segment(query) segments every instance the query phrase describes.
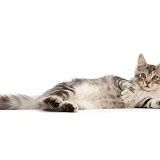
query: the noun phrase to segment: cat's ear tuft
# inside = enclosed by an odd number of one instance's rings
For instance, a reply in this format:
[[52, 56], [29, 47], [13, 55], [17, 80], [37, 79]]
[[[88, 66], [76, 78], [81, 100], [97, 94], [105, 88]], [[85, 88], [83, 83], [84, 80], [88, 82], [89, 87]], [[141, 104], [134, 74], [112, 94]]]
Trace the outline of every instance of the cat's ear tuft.
[[145, 67], [146, 67], [147, 64], [145, 59], [142, 53], [141, 53], [138, 58], [138, 60], [137, 69], [140, 70]]

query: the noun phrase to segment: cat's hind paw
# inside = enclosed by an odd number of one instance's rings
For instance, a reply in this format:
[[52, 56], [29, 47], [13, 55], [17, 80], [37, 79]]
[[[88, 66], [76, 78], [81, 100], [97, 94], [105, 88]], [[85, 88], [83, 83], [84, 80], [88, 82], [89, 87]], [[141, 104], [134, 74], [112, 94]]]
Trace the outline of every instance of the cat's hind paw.
[[59, 108], [61, 103], [62, 103], [62, 101], [60, 97], [56, 96], [51, 96], [53, 97], [49, 97], [44, 100], [45, 103], [49, 105], [53, 108]]
[[78, 111], [78, 105], [74, 103], [65, 101], [66, 102], [62, 102], [60, 105], [60, 109], [61, 108], [63, 112], [74, 112]]

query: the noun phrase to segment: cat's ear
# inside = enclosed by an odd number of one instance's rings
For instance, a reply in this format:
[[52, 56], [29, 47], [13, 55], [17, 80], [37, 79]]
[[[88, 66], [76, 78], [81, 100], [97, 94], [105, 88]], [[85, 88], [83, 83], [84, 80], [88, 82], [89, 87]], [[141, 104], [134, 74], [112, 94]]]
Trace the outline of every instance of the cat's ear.
[[141, 53], [138, 58], [137, 70], [138, 68], [139, 72], [140, 70], [147, 66], [146, 60], [145, 59], [142, 53]]
[[160, 70], [160, 64], [155, 67], [159, 70]]

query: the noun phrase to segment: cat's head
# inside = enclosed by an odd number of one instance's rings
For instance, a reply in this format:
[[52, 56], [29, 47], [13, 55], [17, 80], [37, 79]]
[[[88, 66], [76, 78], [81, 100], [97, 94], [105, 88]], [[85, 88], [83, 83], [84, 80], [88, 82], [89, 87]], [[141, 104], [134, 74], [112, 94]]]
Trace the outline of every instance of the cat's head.
[[133, 81], [137, 83], [141, 88], [141, 89], [150, 92], [148, 91], [153, 91], [159, 89], [160, 89], [160, 64], [156, 66], [157, 65], [153, 65], [147, 64], [145, 59], [143, 55], [144, 54], [140, 54], [138, 58], [138, 62], [135, 73], [135, 78], [134, 76]]

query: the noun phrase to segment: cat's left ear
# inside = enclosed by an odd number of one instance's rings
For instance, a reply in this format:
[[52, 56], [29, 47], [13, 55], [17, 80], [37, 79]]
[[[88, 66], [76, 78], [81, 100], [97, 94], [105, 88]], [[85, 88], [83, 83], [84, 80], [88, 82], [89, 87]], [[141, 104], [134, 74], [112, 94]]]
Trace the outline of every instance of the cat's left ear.
[[141, 53], [138, 58], [137, 68], [139, 71], [145, 67], [147, 66], [146, 60], [145, 59], [142, 53]]

